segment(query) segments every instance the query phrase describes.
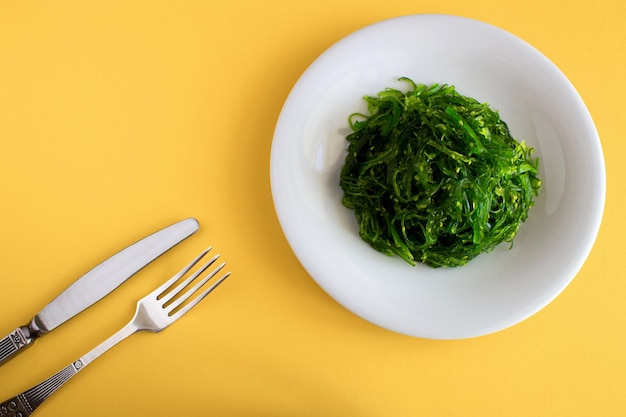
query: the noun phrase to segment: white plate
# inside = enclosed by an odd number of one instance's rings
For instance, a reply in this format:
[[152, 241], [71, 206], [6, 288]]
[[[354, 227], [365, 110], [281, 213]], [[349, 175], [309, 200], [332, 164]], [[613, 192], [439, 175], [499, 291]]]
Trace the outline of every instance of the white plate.
[[[284, 232], [296, 256], [315, 281], [339, 303], [366, 320], [393, 331], [425, 338], [450, 339], [473, 337], [501, 330], [531, 316], [555, 298], [579, 271], [592, 247], [601, 221], [605, 196], [605, 171], [601, 147], [593, 121], [576, 90], [554, 64], [527, 43], [498, 28], [467, 18], [439, 15], [412, 15], [379, 22], [349, 35], [324, 52], [303, 74], [287, 99], [278, 121], [271, 152], [271, 184], [276, 211]], [[522, 226], [511, 250], [502, 245], [491, 253], [481, 255], [464, 267], [436, 270], [423, 265], [412, 267], [403, 261], [376, 252], [360, 238], [353, 212], [342, 206], [339, 174], [345, 155], [348, 116], [355, 111], [366, 111], [363, 95], [374, 95], [388, 86], [405, 90], [407, 85], [396, 80], [404, 75], [419, 83], [451, 83], [462, 94], [490, 103], [508, 124], [514, 136], [536, 148], [543, 187], [526, 223]]]

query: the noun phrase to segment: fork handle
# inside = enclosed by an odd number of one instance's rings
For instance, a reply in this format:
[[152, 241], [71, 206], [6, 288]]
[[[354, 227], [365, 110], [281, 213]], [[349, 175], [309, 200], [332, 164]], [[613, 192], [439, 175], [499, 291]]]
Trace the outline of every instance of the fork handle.
[[54, 375], [30, 389], [0, 404], [0, 416], [5, 417], [23, 417], [31, 415], [37, 407], [38, 407], [54, 392], [66, 382], [84, 368], [83, 362], [79, 359], [61, 370]]
[[113, 335], [79, 359], [75, 361], [44, 381], [16, 396], [10, 399], [0, 403], [0, 417], [23, 417], [30, 416], [41, 404], [70, 379], [94, 360], [111, 348], [126, 338], [139, 330], [132, 322], [130, 322]]

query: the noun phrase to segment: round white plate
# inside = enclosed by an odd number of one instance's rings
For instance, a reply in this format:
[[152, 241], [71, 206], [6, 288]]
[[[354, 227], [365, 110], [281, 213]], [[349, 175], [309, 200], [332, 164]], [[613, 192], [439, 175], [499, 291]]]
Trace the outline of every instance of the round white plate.
[[[393, 331], [425, 338], [450, 339], [473, 337], [501, 330], [531, 316], [555, 298], [576, 275], [592, 248], [601, 221], [605, 196], [604, 159], [594, 123], [576, 90], [554, 64], [526, 42], [494, 26], [465, 18], [442, 15], [412, 15], [379, 22], [349, 35], [324, 52], [303, 74], [287, 99], [278, 121], [271, 152], [271, 184], [276, 211], [284, 232], [296, 256], [315, 281], [339, 303], [366, 320]], [[454, 85], [460, 93], [491, 104], [507, 122], [513, 135], [536, 149], [543, 187], [511, 250], [505, 244], [459, 268], [435, 269], [420, 264], [414, 268], [400, 259], [378, 253], [360, 238], [353, 212], [342, 205], [338, 176], [346, 154], [349, 114], [366, 110], [363, 95], [374, 95], [388, 86], [405, 90], [407, 85], [396, 80], [404, 75], [417, 83], [444, 83]]]

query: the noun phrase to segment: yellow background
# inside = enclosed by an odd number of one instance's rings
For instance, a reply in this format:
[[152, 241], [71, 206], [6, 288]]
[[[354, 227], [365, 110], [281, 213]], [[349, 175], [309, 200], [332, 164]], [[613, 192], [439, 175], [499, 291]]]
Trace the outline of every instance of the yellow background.
[[[222, 288], [177, 324], [159, 334], [138, 334], [106, 354], [41, 406], [36, 415], [69, 417], [194, 415], [199, 416], [482, 416], [618, 416], [626, 414], [626, 282], [624, 278], [625, 182], [626, 12], [623, 0], [575, 1], [556, 0], [338, 1], [34, 1], [0, 0], [0, 334], [24, 323], [72, 281], [104, 258], [155, 229], [193, 215], [201, 222], [201, 232], [155, 262], [106, 299], [37, 342], [35, 346], [0, 369], [0, 399], [19, 393], [71, 362], [126, 323], [134, 311], [135, 302], [210, 243], [222, 254], [234, 275]], [[304, 271], [286, 243], [274, 212], [269, 181], [269, 157], [274, 126], [287, 95], [306, 67], [330, 45], [354, 31], [382, 19], [417, 13], [446, 13], [474, 18], [500, 27], [530, 42], [559, 66], [580, 92], [597, 124], [607, 163], [607, 203], [601, 232], [589, 259], [571, 285], [549, 306], [521, 324], [492, 335], [461, 341], [422, 340], [389, 332], [352, 315], [324, 293]]]

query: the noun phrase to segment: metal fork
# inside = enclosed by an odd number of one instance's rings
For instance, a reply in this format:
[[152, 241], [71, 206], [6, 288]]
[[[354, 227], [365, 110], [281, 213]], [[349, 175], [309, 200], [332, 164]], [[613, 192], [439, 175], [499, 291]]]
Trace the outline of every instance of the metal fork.
[[114, 346], [134, 333], [144, 330], [159, 332], [173, 323], [195, 306], [228, 277], [230, 272], [226, 273], [210, 286], [203, 289], [204, 285], [224, 267], [226, 263], [221, 263], [203, 277], [199, 277], [218, 260], [219, 254], [213, 257], [195, 272], [176, 285], [212, 248], [208, 248], [169, 280], [139, 301], [133, 319], [116, 333], [86, 354], [49, 378], [28, 390], [0, 404], [0, 417], [23, 417], [31, 415], [45, 400], [71, 378], [104, 353]]

